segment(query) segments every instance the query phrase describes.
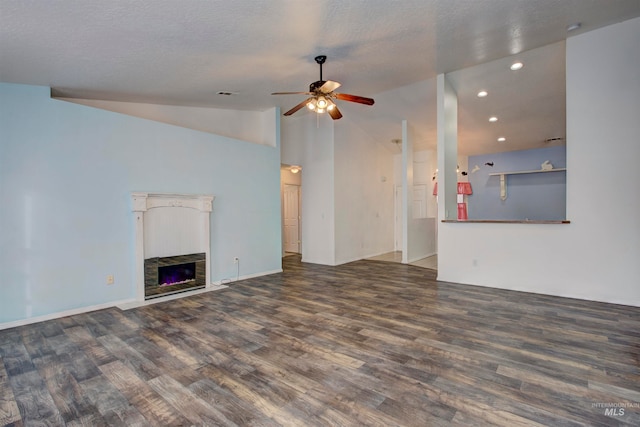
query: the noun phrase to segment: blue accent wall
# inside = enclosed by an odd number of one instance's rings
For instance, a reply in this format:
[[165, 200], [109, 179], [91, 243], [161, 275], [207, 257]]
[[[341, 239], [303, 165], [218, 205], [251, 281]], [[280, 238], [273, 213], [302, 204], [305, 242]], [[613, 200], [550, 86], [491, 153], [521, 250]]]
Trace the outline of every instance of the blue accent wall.
[[[537, 149], [507, 152], [468, 157], [469, 181], [472, 185], [473, 195], [468, 196], [468, 219], [526, 220], [566, 220], [566, 172], [541, 173], [506, 176], [507, 184], [507, 200], [500, 200], [500, 176], [488, 176], [493, 173], [517, 171], [540, 170], [541, 164], [547, 160], [556, 168], [566, 168], [566, 146], [556, 146]], [[471, 173], [476, 164], [481, 168], [478, 172]], [[493, 168], [485, 164], [493, 162]]]
[[[279, 147], [264, 146], [57, 100], [49, 98], [49, 88], [0, 83], [0, 323], [134, 298], [134, 226], [130, 192], [190, 193], [215, 195], [211, 218], [212, 264], [211, 279], [215, 281], [236, 276], [235, 256], [240, 257], [240, 276], [279, 270], [281, 266], [280, 167]], [[106, 286], [106, 275], [115, 275], [115, 285]]]

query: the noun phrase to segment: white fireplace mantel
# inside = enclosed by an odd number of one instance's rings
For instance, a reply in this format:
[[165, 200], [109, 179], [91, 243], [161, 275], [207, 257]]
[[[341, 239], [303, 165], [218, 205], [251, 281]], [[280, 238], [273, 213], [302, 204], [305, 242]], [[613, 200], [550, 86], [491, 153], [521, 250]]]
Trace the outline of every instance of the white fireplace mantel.
[[215, 197], [212, 195], [194, 195], [180, 194], [158, 193], [148, 193], [134, 192], [132, 195], [134, 212], [144, 212], [150, 209], [165, 207], [184, 207], [198, 210], [202, 212], [211, 212], [213, 201]]
[[210, 269], [211, 264], [210, 255], [210, 217], [214, 196], [210, 195], [177, 194], [132, 192], [133, 211], [135, 223], [135, 262], [136, 300], [145, 301], [144, 276], [144, 262], [145, 258], [184, 255], [204, 252], [206, 256], [206, 288], [211, 288]]

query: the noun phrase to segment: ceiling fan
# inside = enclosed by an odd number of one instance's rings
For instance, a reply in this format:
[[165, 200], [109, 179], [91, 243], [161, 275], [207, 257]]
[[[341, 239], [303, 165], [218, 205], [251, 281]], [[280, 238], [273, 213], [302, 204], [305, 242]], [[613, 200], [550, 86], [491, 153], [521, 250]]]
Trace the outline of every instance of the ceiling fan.
[[334, 91], [342, 85], [337, 82], [328, 80], [324, 81], [322, 77], [322, 66], [326, 60], [326, 56], [322, 55], [315, 57], [315, 61], [320, 65], [320, 80], [310, 84], [308, 92], [280, 92], [272, 93], [272, 95], [281, 95], [300, 94], [311, 95], [311, 96], [283, 114], [286, 116], [290, 116], [305, 106], [318, 113], [323, 113], [326, 111], [335, 120], [340, 119], [342, 115], [334, 101], [335, 99], [369, 105], [374, 105], [374, 99], [349, 94], [335, 93]]

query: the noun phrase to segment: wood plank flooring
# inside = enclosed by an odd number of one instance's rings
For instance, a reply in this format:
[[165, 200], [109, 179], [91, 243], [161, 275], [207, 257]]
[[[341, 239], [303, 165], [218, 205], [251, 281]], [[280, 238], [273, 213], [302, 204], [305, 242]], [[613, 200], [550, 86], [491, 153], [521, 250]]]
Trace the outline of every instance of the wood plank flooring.
[[412, 266], [375, 261], [360, 261], [336, 267], [300, 263], [299, 257], [285, 257], [283, 273], [234, 283], [227, 289], [124, 311], [114, 308], [0, 331], [0, 425], [137, 426], [487, 426], [581, 426], [640, 425], [640, 312], [638, 308], [437, 282], [433, 271]]

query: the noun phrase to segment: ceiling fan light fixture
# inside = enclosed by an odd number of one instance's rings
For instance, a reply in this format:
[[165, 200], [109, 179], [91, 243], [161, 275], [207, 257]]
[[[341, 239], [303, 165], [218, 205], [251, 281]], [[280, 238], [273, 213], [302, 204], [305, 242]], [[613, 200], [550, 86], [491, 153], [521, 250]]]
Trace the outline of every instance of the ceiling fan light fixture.
[[325, 97], [321, 96], [319, 96], [316, 101], [316, 106], [317, 104], [318, 109], [323, 109], [327, 107], [328, 105], [328, 103]]
[[329, 80], [324, 80], [322, 76], [322, 65], [326, 59], [325, 55], [315, 57], [316, 61], [320, 67], [320, 80], [313, 82], [309, 85], [309, 90], [305, 92], [275, 92], [271, 95], [311, 95], [311, 97], [304, 100], [283, 114], [285, 116], [290, 116], [306, 106], [310, 110], [320, 114], [328, 112], [332, 120], [337, 120], [343, 117], [338, 107], [333, 100], [335, 99], [343, 101], [352, 102], [367, 105], [374, 105], [374, 100], [370, 98], [355, 95], [333, 92], [342, 85], [337, 82]]

